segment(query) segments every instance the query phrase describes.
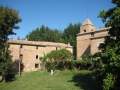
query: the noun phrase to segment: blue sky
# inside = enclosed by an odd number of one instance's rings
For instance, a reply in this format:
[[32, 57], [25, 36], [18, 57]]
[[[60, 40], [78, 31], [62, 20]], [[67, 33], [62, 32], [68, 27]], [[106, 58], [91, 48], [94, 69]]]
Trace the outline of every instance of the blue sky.
[[19, 37], [23, 38], [30, 32], [34, 29], [41, 26], [41, 25], [45, 25], [49, 27], [54, 29], [56, 28], [62, 30], [68, 26], [70, 22], [71, 23], [76, 23], [80, 22], [82, 23], [86, 18], [90, 18], [93, 23], [97, 28], [100, 27], [104, 27], [104, 25], [101, 20], [101, 19], [97, 17], [100, 11], [100, 10], [104, 9], [106, 10], [112, 7], [113, 6], [111, 2], [111, 0], [0, 0], [0, 5], [5, 6], [7, 6], [16, 9], [18, 12], [19, 10], [20, 17], [22, 18], [22, 22], [19, 24], [20, 28], [21, 29], [14, 31], [18, 34], [15, 36], [13, 36], [14, 38], [19, 36]]

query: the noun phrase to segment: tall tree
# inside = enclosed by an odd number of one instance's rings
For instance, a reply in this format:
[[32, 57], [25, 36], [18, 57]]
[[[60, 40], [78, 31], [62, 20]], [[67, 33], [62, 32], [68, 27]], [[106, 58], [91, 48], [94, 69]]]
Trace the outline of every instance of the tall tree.
[[8, 48], [7, 39], [8, 41], [8, 36], [16, 33], [13, 32], [13, 29], [18, 29], [18, 28], [17, 24], [22, 20], [20, 19], [17, 11], [7, 7], [0, 7], [0, 76], [1, 74], [4, 78], [2, 79], [5, 79], [5, 75], [6, 77], [10, 72], [11, 74], [11, 65], [12, 63], [10, 54]]
[[106, 90], [120, 90], [120, 0], [112, 0], [112, 2], [115, 6], [112, 8], [106, 11], [104, 9], [100, 14], [100, 16], [105, 24], [106, 27], [110, 27], [109, 31], [109, 35], [106, 37], [105, 42], [104, 44], [100, 45], [100, 49], [103, 51], [96, 56], [100, 58], [98, 58], [100, 62], [98, 66], [99, 66], [99, 73], [97, 74], [102, 75], [102, 78], [99, 79], [103, 80], [103, 89]]
[[64, 29], [63, 36], [65, 44], [66, 43], [70, 43], [73, 47], [73, 53], [75, 58], [76, 56], [76, 36], [80, 31], [80, 23], [76, 24], [69, 24], [69, 26], [68, 27]]
[[45, 41], [58, 42], [62, 42], [63, 41], [62, 38], [62, 32], [58, 31], [59, 30], [54, 30], [44, 26], [39, 27], [41, 28], [37, 28], [30, 33], [26, 36], [28, 40], [39, 41]]

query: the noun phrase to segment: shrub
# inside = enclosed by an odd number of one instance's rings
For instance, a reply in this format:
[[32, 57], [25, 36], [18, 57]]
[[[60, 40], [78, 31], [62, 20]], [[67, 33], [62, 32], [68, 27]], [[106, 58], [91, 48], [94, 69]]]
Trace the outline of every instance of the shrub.
[[77, 63], [79, 63], [80, 67], [79, 65], [80, 69], [91, 69], [93, 65], [93, 60], [92, 62], [93, 59], [91, 55], [85, 55], [83, 56], [79, 59]]
[[74, 69], [78, 70], [83, 69], [90, 69], [93, 65], [92, 56], [90, 55], [85, 55], [81, 58], [77, 60], [73, 60], [72, 55], [70, 52], [64, 49], [60, 49], [62, 50], [53, 51], [49, 53], [42, 58], [42, 61], [47, 70], [50, 71], [51, 69], [55, 70], [56, 69], [62, 70], [67, 69]]
[[58, 50], [52, 51], [43, 57], [43, 63], [44, 63], [47, 70], [49, 71], [51, 69], [55, 70], [56, 69], [65, 69], [66, 68], [65, 65], [68, 65], [66, 62], [71, 60], [72, 58], [72, 53], [69, 51], [65, 49], [62, 49]]
[[113, 89], [115, 81], [115, 77], [110, 73], [109, 75], [108, 73], [106, 77], [103, 81], [103, 90], [109, 90]]

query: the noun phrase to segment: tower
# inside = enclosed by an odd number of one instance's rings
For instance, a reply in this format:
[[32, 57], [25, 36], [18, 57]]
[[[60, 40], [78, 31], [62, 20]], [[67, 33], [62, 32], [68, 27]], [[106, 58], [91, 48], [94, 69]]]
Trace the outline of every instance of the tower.
[[91, 52], [91, 38], [93, 35], [93, 34], [96, 30], [96, 29], [90, 20], [91, 19], [86, 19], [82, 24], [82, 26], [80, 28], [80, 32], [81, 33], [77, 34], [77, 58], [81, 57], [81, 56], [90, 54]]
[[82, 34], [83, 33], [87, 33], [96, 31], [95, 27], [94, 26], [90, 20], [91, 19], [86, 19], [82, 24], [82, 26], [80, 28], [80, 33]]
[[108, 34], [109, 27], [107, 28], [103, 28], [96, 30], [96, 29], [92, 23], [89, 19], [86, 19], [82, 24], [80, 28], [80, 33], [77, 34], [77, 58], [81, 58], [79, 57], [86, 55], [90, 55], [91, 54], [92, 55], [96, 53], [96, 52], [100, 52], [99, 45], [102, 43], [104, 43], [105, 37], [109, 35]]

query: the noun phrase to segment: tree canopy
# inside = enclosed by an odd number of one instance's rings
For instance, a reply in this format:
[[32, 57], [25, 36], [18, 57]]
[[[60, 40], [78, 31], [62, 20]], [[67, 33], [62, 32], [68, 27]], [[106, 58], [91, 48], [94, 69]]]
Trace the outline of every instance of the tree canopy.
[[73, 46], [76, 46], [76, 36], [80, 31], [80, 24], [79, 23], [77, 24], [69, 24], [69, 26], [68, 27], [64, 29], [63, 36], [63, 37], [65, 41], [65, 42], [69, 43], [68, 42]]
[[73, 57], [71, 52], [65, 49], [59, 49], [61, 50], [56, 50], [52, 51], [44, 56], [42, 59], [42, 60], [45, 64], [45, 66], [48, 70], [53, 69], [53, 70], [58, 69], [56, 68], [63, 69], [64, 68], [65, 70], [65, 62], [67, 61], [71, 61], [72, 57]]
[[63, 60], [61, 61], [68, 60], [72, 59], [72, 53], [69, 51], [65, 49], [62, 49], [58, 50], [52, 51], [45, 56], [45, 58], [46, 58], [50, 60], [58, 61]]
[[60, 37], [62, 37], [62, 32], [59, 32], [61, 31], [51, 29], [45, 26], [41, 26], [40, 28], [37, 28], [30, 33], [26, 36], [28, 40], [39, 41], [46, 41], [57, 42], [61, 42], [64, 40]]
[[13, 30], [14, 29], [18, 29], [18, 26], [17, 25], [21, 20], [19, 16], [17, 11], [7, 7], [0, 7], [0, 76], [1, 74], [4, 78], [2, 79], [5, 79], [5, 76], [9, 74], [10, 72], [11, 74], [11, 66], [12, 62], [10, 54], [8, 48], [7, 39], [8, 41], [8, 36], [14, 34], [15, 34]]
[[96, 69], [98, 70], [98, 75], [100, 80], [99, 81], [103, 80], [102, 81], [103, 85], [103, 89], [106, 90], [119, 90], [120, 88], [120, 78], [119, 80], [120, 76], [120, 0], [112, 0], [112, 3], [116, 5], [115, 6], [106, 11], [105, 10], [101, 11], [100, 16], [105, 24], [106, 27], [110, 27], [109, 32], [108, 30], [109, 35], [105, 38], [105, 40], [104, 44], [100, 45], [103, 47], [100, 47], [101, 51], [101, 52], [96, 54], [96, 58], [99, 63]]
[[76, 59], [76, 48], [77, 50], [76, 45], [76, 38], [77, 34], [80, 32], [80, 25], [82, 24], [78, 23], [76, 24], [69, 24], [69, 26], [68, 27], [64, 29], [63, 36], [63, 40], [64, 38], [65, 43], [71, 43], [69, 44], [73, 46], [73, 51], [74, 59]]

